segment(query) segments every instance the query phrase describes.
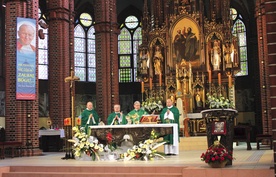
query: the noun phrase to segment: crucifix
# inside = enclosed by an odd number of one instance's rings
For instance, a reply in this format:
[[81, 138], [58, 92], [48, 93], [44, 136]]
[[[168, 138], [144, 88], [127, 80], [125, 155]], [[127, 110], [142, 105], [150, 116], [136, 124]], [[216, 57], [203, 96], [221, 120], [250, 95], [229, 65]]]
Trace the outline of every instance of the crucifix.
[[75, 100], [74, 95], [74, 91], [75, 91], [73, 87], [75, 85], [73, 85], [75, 81], [79, 81], [80, 79], [80, 78], [74, 75], [74, 71], [71, 67], [71, 75], [65, 78], [65, 82], [70, 82], [71, 98], [71, 107], [72, 113], [71, 111], [72, 122], [71, 120], [72, 124], [72, 127], [74, 127], [75, 123], [75, 105], [74, 100], [75, 102], [74, 98]]
[[[72, 134], [72, 138], [73, 136], [73, 128], [75, 125], [75, 105], [74, 100], [75, 102], [74, 94], [75, 92], [74, 87], [74, 83], [75, 81], [79, 81], [80, 79], [80, 78], [74, 75], [74, 71], [72, 67], [71, 70], [71, 75], [65, 78], [65, 82], [70, 82], [71, 98], [71, 111], [72, 109], [71, 116], [71, 120], [72, 130], [71, 128]], [[63, 159], [67, 159], [74, 158], [72, 151], [70, 149], [70, 145], [66, 140], [65, 144], [66, 148], [66, 153], [65, 157], [61, 158]], [[66, 133], [66, 138], [68, 138], [68, 136], [71, 136], [67, 134], [69, 133]], [[68, 129], [67, 127], [66, 132], [67, 132]]]

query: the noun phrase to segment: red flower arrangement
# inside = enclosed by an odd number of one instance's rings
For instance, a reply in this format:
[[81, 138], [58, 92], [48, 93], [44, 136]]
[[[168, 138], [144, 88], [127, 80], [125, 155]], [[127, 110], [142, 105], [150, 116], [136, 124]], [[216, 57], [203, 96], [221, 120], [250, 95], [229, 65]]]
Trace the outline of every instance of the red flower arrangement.
[[220, 163], [227, 162], [229, 160], [233, 160], [232, 152], [227, 150], [219, 141], [215, 141], [213, 145], [212, 145], [207, 149], [205, 153], [202, 153], [201, 157], [200, 157], [202, 161], [204, 161], [209, 164], [212, 163]]
[[110, 150], [112, 153], [115, 149], [116, 151], [116, 144], [117, 143], [113, 142], [114, 138], [112, 134], [113, 133], [108, 132], [106, 135], [106, 139], [107, 143], [105, 150], [108, 151]]

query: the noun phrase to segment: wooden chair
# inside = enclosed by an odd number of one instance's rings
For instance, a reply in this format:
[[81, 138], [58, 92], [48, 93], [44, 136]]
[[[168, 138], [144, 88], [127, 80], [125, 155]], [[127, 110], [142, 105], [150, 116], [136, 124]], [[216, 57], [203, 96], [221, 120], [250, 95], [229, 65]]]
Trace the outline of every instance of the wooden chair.
[[272, 135], [266, 134], [258, 134], [256, 137], [257, 146], [257, 150], [261, 149], [260, 148], [260, 142], [263, 140], [268, 140], [270, 143], [270, 149], [272, 149], [272, 144], [273, 140]]
[[246, 142], [247, 144], [247, 150], [251, 150], [252, 148], [250, 142], [250, 136], [251, 126], [249, 125], [238, 125], [234, 127], [234, 133], [233, 142], [236, 142], [237, 147], [238, 146], [238, 142]]

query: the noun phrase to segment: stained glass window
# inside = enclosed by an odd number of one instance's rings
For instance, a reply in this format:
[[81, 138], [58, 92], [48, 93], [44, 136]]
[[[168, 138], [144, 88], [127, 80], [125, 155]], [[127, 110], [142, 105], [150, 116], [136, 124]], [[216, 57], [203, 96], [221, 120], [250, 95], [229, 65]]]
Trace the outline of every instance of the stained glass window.
[[137, 76], [137, 62], [138, 48], [139, 46], [142, 42], [142, 38], [141, 27], [138, 25], [140, 24], [138, 18], [134, 16], [128, 16], [125, 20], [123, 24], [121, 24], [121, 32], [119, 36], [118, 37], [118, 42], [119, 74], [119, 82], [136, 82], [138, 81]]
[[87, 27], [91, 26], [92, 22], [92, 20], [91, 16], [87, 13], [82, 13], [80, 16], [80, 21], [83, 25]]
[[75, 54], [74, 58], [75, 70], [75, 75], [79, 77], [80, 81], [95, 82], [96, 82], [96, 67], [95, 46], [95, 34], [94, 36], [95, 31], [93, 26], [92, 25], [93, 23], [91, 15], [87, 13], [82, 13], [80, 16], [79, 20], [76, 21], [76, 24], [74, 34], [74, 46]]
[[[39, 24], [37, 29], [42, 30], [42, 31], [45, 37], [44, 39], [38, 38], [38, 78], [42, 80], [47, 80], [48, 78], [48, 29], [43, 29]], [[40, 19], [39, 21], [46, 24], [45, 20], [45, 16], [43, 15], [42, 14], [40, 9], [39, 8], [39, 13]]]
[[246, 28], [241, 15], [233, 8], [231, 8], [230, 11], [231, 16], [234, 23], [233, 24], [232, 34], [238, 38], [238, 42], [240, 54], [240, 65], [241, 71], [235, 75], [238, 76], [244, 76], [248, 75], [248, 68], [247, 51], [247, 47], [246, 32]]

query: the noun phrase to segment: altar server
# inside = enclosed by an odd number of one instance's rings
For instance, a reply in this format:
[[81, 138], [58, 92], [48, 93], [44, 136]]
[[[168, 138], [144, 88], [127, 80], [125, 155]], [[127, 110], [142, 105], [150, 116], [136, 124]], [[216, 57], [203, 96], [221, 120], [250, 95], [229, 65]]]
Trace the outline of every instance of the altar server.
[[[177, 123], [178, 125], [178, 133], [179, 131], [179, 111], [177, 107], [173, 106], [173, 103], [171, 99], [167, 99], [166, 103], [166, 107], [164, 108], [160, 114], [160, 118], [162, 123]], [[166, 140], [169, 142], [165, 144], [164, 147], [165, 154], [170, 155], [175, 155], [179, 154], [179, 147], [173, 145], [174, 139], [173, 134], [169, 134], [169, 135], [164, 136], [164, 140]], [[177, 140], [178, 142], [179, 140], [179, 136]]]

